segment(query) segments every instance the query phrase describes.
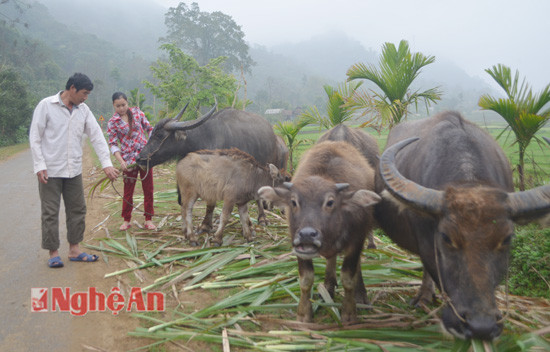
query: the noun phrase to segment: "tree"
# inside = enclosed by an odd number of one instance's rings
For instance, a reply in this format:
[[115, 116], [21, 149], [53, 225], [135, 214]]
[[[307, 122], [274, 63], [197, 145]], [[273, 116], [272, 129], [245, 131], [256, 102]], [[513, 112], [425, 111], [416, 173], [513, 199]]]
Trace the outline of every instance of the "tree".
[[372, 96], [366, 92], [356, 94], [349, 104], [358, 109], [366, 109], [366, 112], [375, 111], [378, 115], [376, 119], [382, 124], [392, 126], [400, 122], [408, 114], [409, 108], [413, 103], [417, 109], [418, 102], [424, 101], [426, 108], [441, 97], [441, 93], [437, 87], [422, 91], [411, 92], [410, 87], [412, 83], [419, 75], [423, 67], [434, 62], [436, 57], [430, 56], [426, 57], [421, 53], [411, 53], [407, 40], [402, 40], [397, 49], [393, 43], [385, 43], [382, 48], [382, 53], [379, 59], [378, 68], [371, 64], [358, 63], [352, 66], [347, 72], [348, 80], [365, 79], [371, 81], [380, 89], [381, 93], [372, 91]]
[[294, 166], [293, 155], [298, 146], [308, 140], [303, 139], [298, 139], [297, 137], [302, 128], [316, 121], [312, 117], [305, 116], [295, 121], [280, 121], [274, 126], [276, 134], [282, 137], [289, 150], [290, 172], [292, 173], [294, 170]]
[[301, 116], [315, 121], [323, 128], [329, 129], [335, 126], [351, 119], [354, 115], [354, 109], [351, 108], [350, 105], [346, 105], [346, 101], [350, 99], [356, 93], [362, 82], [351, 82], [342, 84], [336, 89], [329, 85], [325, 85], [324, 89], [328, 97], [326, 108], [327, 117], [321, 115], [315, 106], [309, 108]]
[[545, 87], [540, 94], [534, 94], [525, 79], [519, 85], [519, 71], [516, 71], [514, 78], [512, 79], [511, 69], [505, 65], [499, 64], [485, 70], [497, 83], [505, 91], [507, 98], [503, 99], [494, 98], [486, 94], [481, 97], [478, 104], [482, 109], [494, 111], [503, 117], [508, 124], [507, 129], [511, 130], [515, 136], [515, 141], [512, 143], [517, 143], [519, 153], [518, 170], [520, 183], [519, 187], [521, 191], [525, 191], [524, 166], [525, 151], [534, 137], [539, 143], [543, 143], [535, 135], [550, 118], [550, 108], [543, 109], [550, 101], [550, 84]]
[[27, 137], [33, 111], [28, 98], [27, 90], [18, 74], [13, 70], [0, 65], [0, 145], [9, 145], [24, 141]]
[[248, 53], [249, 48], [244, 39], [244, 34], [241, 29], [231, 17], [218, 11], [210, 13], [206, 12], [201, 12], [197, 3], [193, 2], [190, 8], [182, 1], [177, 7], [169, 9], [165, 17], [165, 23], [168, 29], [168, 36], [160, 39], [166, 43], [173, 43], [195, 58], [200, 65], [205, 65], [212, 59], [222, 56], [228, 57], [225, 66], [228, 72], [239, 71], [241, 68], [248, 72], [253, 62]]
[[[168, 52], [168, 61], [159, 60], [151, 69], [158, 84], [147, 81], [143, 83], [157, 97], [163, 100], [166, 104], [165, 114], [172, 115], [189, 102], [191, 106], [211, 106], [217, 103], [219, 108], [225, 107], [223, 103], [228, 95], [234, 96], [234, 93], [237, 89], [236, 78], [222, 71], [221, 66], [226, 58], [222, 57], [212, 59], [206, 66], [200, 66], [194, 58], [185, 54], [173, 44], [164, 44], [160, 47]], [[199, 114], [197, 110], [189, 109], [188, 117], [194, 118]]]

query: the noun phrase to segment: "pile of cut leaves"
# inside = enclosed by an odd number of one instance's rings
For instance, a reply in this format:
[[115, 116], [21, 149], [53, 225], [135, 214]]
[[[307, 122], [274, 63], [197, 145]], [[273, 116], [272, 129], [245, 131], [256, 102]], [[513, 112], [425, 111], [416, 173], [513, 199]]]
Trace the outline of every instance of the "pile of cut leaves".
[[[494, 342], [456, 340], [442, 333], [438, 317], [440, 306], [417, 308], [408, 305], [421, 283], [421, 265], [418, 258], [396, 247], [379, 232], [376, 236], [378, 249], [364, 251], [361, 266], [370, 301], [370, 305], [359, 305], [359, 323], [342, 326], [339, 311], [343, 293], [339, 286], [333, 300], [322, 285], [326, 262], [320, 258], [314, 260], [316, 282], [311, 299], [314, 309], [314, 323], [300, 323], [295, 320], [300, 293], [296, 260], [290, 251], [286, 225], [278, 212], [268, 212], [270, 225], [266, 227], [256, 226], [256, 239], [251, 243], [243, 242], [237, 213], [224, 232], [224, 246], [211, 248], [206, 245], [200, 248], [190, 246], [181, 233], [181, 220], [174, 190], [155, 193], [158, 231], [113, 231], [119, 225], [107, 218], [93, 231], [105, 230], [107, 236], [91, 247], [103, 253], [108, 259], [121, 258], [129, 268], [106, 274], [106, 278], [114, 275], [126, 283], [139, 281], [145, 291], [165, 292], [167, 300], [166, 311], [147, 314], [137, 312], [134, 316], [142, 321], [141, 327], [131, 332], [132, 336], [144, 338], [143, 350], [165, 349], [243, 351], [403, 351], [417, 350], [438, 351], [550, 351], [550, 300], [507, 295], [503, 285], [497, 293], [498, 304], [507, 316], [504, 333]], [[194, 212], [196, 224], [200, 223], [204, 208], [199, 202]], [[117, 198], [109, 207], [116, 210], [121, 204]]]

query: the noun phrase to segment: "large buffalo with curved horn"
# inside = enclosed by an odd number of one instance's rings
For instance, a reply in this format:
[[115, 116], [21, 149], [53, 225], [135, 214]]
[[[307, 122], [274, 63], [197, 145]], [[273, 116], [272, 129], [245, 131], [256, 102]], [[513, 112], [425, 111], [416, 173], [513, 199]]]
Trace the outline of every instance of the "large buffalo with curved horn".
[[511, 242], [514, 235], [514, 223], [525, 223], [542, 219], [550, 210], [550, 186], [543, 186], [524, 192], [514, 192], [511, 168], [503, 151], [490, 135], [455, 112], [445, 112], [430, 118], [398, 124], [389, 134], [387, 145], [380, 162], [380, 176], [377, 180], [377, 191], [388, 190], [392, 197], [385, 197], [375, 208], [375, 216], [384, 231], [399, 245], [419, 255], [424, 267], [424, 279], [415, 303], [433, 300], [433, 281], [437, 285], [446, 304], [441, 313], [445, 329], [458, 337], [492, 340], [501, 334], [504, 319], [496, 304], [495, 289], [506, 275]]
[[[271, 163], [284, 170], [286, 163], [284, 150], [278, 143], [272, 127], [267, 120], [255, 114], [230, 108], [215, 112], [216, 106], [207, 113], [194, 121], [178, 121], [184, 111], [185, 107], [176, 118], [163, 119], [157, 123], [146, 146], [144, 147], [136, 161], [141, 167], [152, 167], [172, 159], [180, 159], [185, 157], [188, 153], [204, 149], [208, 150], [237, 148], [253, 156], [260, 164], [265, 165]], [[263, 207], [259, 206], [258, 221], [265, 223], [265, 216]]]

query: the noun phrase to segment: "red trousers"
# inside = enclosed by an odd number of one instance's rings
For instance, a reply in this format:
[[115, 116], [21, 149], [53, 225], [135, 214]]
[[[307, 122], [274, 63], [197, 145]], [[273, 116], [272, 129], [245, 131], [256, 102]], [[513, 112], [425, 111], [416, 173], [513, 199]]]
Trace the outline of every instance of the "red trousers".
[[139, 167], [135, 167], [128, 171], [123, 173], [124, 177], [124, 197], [122, 209], [122, 216], [125, 221], [130, 221], [133, 208], [133, 195], [139, 172], [139, 179], [141, 180], [144, 197], [144, 202], [145, 220], [151, 220], [154, 214], [153, 199], [153, 169], [143, 170]]

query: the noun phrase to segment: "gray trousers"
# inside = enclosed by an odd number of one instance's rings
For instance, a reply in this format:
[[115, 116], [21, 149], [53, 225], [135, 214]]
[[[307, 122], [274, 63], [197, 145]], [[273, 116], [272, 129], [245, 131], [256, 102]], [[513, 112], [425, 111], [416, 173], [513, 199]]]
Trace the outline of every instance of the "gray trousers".
[[39, 182], [39, 191], [41, 202], [42, 242], [42, 249], [55, 250], [59, 249], [60, 244], [59, 237], [59, 220], [60, 200], [62, 194], [66, 215], [67, 239], [70, 244], [79, 244], [83, 239], [85, 228], [86, 205], [81, 174], [73, 178], [57, 178], [49, 177], [47, 185]]

